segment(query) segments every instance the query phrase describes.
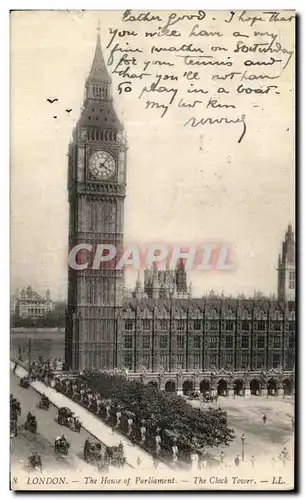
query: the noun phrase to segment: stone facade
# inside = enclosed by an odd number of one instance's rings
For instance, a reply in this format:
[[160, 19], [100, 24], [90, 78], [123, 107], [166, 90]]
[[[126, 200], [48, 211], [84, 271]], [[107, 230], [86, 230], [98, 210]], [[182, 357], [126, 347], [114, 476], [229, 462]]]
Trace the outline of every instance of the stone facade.
[[280, 303], [271, 299], [236, 299], [215, 297], [202, 299], [170, 300], [132, 299], [125, 303], [122, 311], [123, 331], [119, 347], [120, 364], [132, 372], [139, 372], [144, 368], [149, 373], [156, 373], [163, 370], [169, 377], [171, 373], [186, 372], [211, 373], [222, 369], [235, 374], [243, 374], [248, 371], [257, 375], [272, 370], [281, 370], [286, 373], [292, 373], [295, 362], [295, 302]]
[[33, 318], [33, 319], [45, 316], [49, 312], [53, 311], [54, 304], [51, 298], [50, 292], [51, 291], [47, 290], [44, 297], [40, 295], [29, 286], [24, 288], [19, 292], [17, 292], [13, 298], [14, 309], [12, 312], [18, 316], [22, 318]]
[[126, 376], [136, 380], [140, 380], [145, 384], [149, 384], [166, 392], [174, 392], [180, 395], [185, 395], [193, 391], [199, 392], [203, 394], [208, 393], [213, 397], [218, 396], [234, 397], [239, 396], [249, 397], [254, 396], [290, 396], [294, 394], [295, 382], [295, 376], [294, 371], [285, 370], [280, 367], [278, 369], [262, 370], [230, 371], [223, 368], [219, 370], [207, 371], [197, 370], [188, 372], [181, 370], [168, 373], [161, 369], [155, 373], [147, 372], [143, 367], [142, 371], [137, 373], [127, 372]]

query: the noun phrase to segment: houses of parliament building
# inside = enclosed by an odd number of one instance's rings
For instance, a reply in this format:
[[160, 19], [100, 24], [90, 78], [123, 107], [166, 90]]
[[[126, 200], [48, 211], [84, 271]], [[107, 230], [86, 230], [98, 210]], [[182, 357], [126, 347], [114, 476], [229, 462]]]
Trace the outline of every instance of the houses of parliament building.
[[[278, 299], [259, 297], [250, 298], [216, 296], [212, 294], [203, 298], [192, 298], [183, 261], [179, 261], [176, 269], [159, 270], [155, 267], [144, 271], [144, 284], [139, 279], [131, 296], [124, 293], [124, 271], [109, 266], [99, 269], [68, 270], [68, 301], [65, 340], [65, 363], [67, 369], [114, 370], [123, 368], [128, 377], [136, 378], [170, 392], [185, 393], [192, 390], [209, 391], [223, 395], [292, 394], [294, 390], [295, 342], [295, 238], [290, 224], [284, 238], [281, 254], [278, 259]], [[126, 193], [127, 148], [123, 127], [115, 112], [111, 92], [111, 80], [104, 60], [98, 33], [93, 63], [85, 84], [85, 96], [82, 111], [69, 146], [68, 185], [69, 209], [69, 248], [88, 243], [94, 246], [104, 241], [117, 247], [123, 244], [124, 201]]]

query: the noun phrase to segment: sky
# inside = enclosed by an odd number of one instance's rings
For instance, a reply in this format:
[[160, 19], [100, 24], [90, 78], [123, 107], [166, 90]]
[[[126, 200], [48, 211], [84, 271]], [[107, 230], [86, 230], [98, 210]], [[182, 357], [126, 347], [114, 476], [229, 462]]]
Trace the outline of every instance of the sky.
[[[293, 62], [283, 73], [281, 96], [264, 98], [262, 107], [249, 109], [249, 103], [243, 96], [241, 112], [247, 112], [248, 130], [243, 142], [237, 145], [236, 132], [227, 126], [191, 130], [183, 127], [183, 119], [176, 108], [163, 119], [157, 111], [146, 111], [139, 96], [142, 82], [135, 82], [133, 92], [118, 94], [118, 76], [113, 74], [114, 106], [126, 130], [128, 140], [127, 195], [125, 202], [125, 242], [153, 243], [225, 243], [231, 248], [234, 264], [233, 271], [190, 272], [189, 277], [193, 284], [193, 294], [201, 296], [211, 289], [230, 295], [241, 293], [249, 295], [258, 290], [265, 294], [277, 293], [277, 258], [287, 226], [295, 221], [294, 111]], [[31, 284], [40, 294], [49, 288], [54, 299], [66, 299], [67, 285], [68, 213], [67, 180], [67, 152], [73, 129], [79, 117], [84, 94], [84, 86], [95, 51], [97, 20], [101, 21], [101, 38], [106, 60], [110, 53], [105, 48], [109, 39], [108, 28], [122, 26], [120, 12], [71, 12], [42, 11], [38, 12], [13, 12], [11, 23], [11, 290]], [[136, 273], [126, 272], [126, 284], [132, 286]], [[59, 98], [57, 103], [49, 104], [46, 98]]]

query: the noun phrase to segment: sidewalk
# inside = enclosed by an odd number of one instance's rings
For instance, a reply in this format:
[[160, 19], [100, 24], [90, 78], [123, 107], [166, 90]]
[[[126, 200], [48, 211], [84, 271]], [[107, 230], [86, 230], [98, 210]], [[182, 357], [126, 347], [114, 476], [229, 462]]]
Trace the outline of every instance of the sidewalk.
[[[112, 431], [103, 421], [84, 408], [54, 389], [46, 386], [40, 381], [31, 382], [31, 386], [40, 394], [44, 393], [49, 399], [52, 404], [57, 407], [67, 407], [78, 416], [84, 429], [90, 433], [107, 446], [117, 446], [121, 440], [122, 444], [123, 442], [127, 464], [136, 469], [140, 468], [142, 471], [146, 469], [150, 471], [153, 470], [153, 461], [151, 456], [137, 445], [132, 445], [130, 441], [120, 434]], [[157, 471], [170, 472], [172, 469], [160, 461]], [[18, 366], [15, 373], [19, 377], [23, 377], [29, 373], [23, 368]], [[10, 364], [11, 369], [15, 366], [12, 361]], [[140, 466], [136, 463], [138, 458], [140, 458]]]

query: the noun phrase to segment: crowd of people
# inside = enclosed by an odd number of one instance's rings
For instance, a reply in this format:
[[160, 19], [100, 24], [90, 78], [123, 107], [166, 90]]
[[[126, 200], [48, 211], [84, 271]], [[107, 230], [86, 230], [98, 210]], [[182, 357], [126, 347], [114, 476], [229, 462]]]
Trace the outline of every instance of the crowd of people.
[[[126, 435], [134, 445], [139, 444], [153, 454], [153, 465], [157, 469], [160, 459], [170, 460], [174, 466], [178, 466], [178, 462], [181, 457], [178, 441], [169, 439], [165, 442], [158, 427], [152, 436], [149, 430], [146, 426], [144, 421], [138, 422], [135, 417], [131, 412], [125, 411], [115, 406], [112, 400], [103, 398], [101, 394], [93, 390], [80, 378], [67, 378], [55, 377], [54, 381], [56, 391], [64, 394], [90, 411], [101, 418], [112, 427], [113, 431], [118, 430]], [[203, 460], [201, 454], [198, 459], [200, 464]], [[189, 466], [193, 463], [189, 456]]]

